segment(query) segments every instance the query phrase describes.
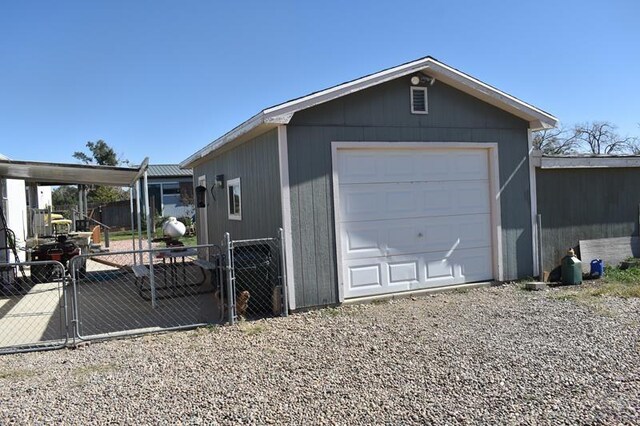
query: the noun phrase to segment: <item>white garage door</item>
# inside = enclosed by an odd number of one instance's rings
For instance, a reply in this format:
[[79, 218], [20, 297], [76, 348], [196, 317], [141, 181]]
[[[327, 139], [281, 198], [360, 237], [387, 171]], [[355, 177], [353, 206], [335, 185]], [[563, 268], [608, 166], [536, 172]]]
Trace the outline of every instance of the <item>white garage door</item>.
[[357, 297], [493, 279], [491, 216], [488, 149], [338, 149], [337, 156], [339, 214], [337, 222], [342, 262], [341, 273], [345, 298]]

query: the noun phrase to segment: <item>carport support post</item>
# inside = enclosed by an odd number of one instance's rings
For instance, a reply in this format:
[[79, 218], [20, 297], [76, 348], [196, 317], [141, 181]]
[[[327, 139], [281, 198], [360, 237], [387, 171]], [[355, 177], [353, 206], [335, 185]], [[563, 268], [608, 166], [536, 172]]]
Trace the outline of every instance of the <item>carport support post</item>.
[[[141, 222], [142, 216], [140, 208], [140, 197], [141, 193], [140, 188], [140, 183], [139, 178], [136, 182], [136, 202], [138, 222], [137, 231], [138, 229], [138, 246], [139, 250], [142, 250], [142, 226]], [[141, 265], [143, 262], [141, 257], [141, 259]]]
[[133, 189], [133, 185], [129, 186], [130, 207], [131, 229], [132, 244], [133, 248], [133, 253], [134, 265], [137, 265], [137, 254], [135, 251], [135, 226], [134, 213], [133, 194], [134, 196]]
[[148, 184], [147, 172], [145, 169], [144, 176], [144, 187], [145, 207], [146, 219], [147, 235], [149, 254], [149, 279], [151, 292], [152, 306], [154, 308], [156, 308], [156, 292], [154, 276], [153, 260], [152, 243], [152, 235], [151, 228], [152, 224], [150, 208], [149, 207]]

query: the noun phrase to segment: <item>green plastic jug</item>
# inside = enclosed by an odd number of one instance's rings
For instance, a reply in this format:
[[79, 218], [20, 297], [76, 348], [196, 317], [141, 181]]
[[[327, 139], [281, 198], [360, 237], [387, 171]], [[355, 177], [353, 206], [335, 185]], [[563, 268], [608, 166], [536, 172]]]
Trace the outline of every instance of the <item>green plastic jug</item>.
[[561, 260], [561, 275], [563, 284], [568, 284], [573, 285], [582, 283], [582, 270], [581, 261], [576, 257], [573, 249], [570, 249], [565, 257]]

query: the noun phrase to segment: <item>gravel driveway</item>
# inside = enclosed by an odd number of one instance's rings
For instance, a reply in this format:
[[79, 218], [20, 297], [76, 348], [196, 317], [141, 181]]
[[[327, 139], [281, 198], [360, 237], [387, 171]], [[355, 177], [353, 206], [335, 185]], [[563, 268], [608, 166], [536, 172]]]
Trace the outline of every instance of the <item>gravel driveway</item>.
[[135, 424], [404, 424], [640, 424], [640, 300], [602, 299], [593, 304], [562, 300], [563, 289], [531, 293], [509, 285], [434, 295], [374, 304], [327, 309], [270, 320], [87, 345], [80, 349], [0, 356], [0, 424]]

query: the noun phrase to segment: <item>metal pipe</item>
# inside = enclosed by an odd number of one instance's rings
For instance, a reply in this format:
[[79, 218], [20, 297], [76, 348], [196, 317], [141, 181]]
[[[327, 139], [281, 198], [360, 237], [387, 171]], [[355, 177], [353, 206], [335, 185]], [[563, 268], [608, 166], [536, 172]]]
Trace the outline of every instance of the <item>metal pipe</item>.
[[[73, 313], [73, 317], [71, 322], [72, 326], [73, 334], [72, 341], [74, 346], [76, 343], [76, 338], [80, 336], [79, 329], [79, 320], [78, 303], [78, 299], [77, 282], [75, 278], [75, 268], [72, 268], [74, 276], [74, 279], [72, 280], [73, 290], [72, 307]], [[79, 258], [77, 255], [72, 261]]]
[[224, 235], [224, 239], [226, 248], [226, 256], [227, 286], [226, 290], [227, 294], [227, 301], [228, 321], [230, 325], [233, 325], [235, 321], [235, 286], [233, 268], [232, 249], [230, 235], [227, 231]]
[[156, 292], [154, 275], [153, 260], [152, 244], [151, 221], [151, 213], [149, 207], [148, 180], [147, 171], [145, 170], [143, 175], [144, 183], [145, 208], [147, 227], [147, 235], [149, 254], [149, 279], [151, 292], [152, 306], [154, 308], [156, 308]]
[[133, 192], [133, 187], [131, 184], [129, 187], [130, 207], [131, 229], [132, 244], [132, 248], [134, 251], [133, 260], [134, 258], [134, 265], [137, 265], [137, 256], [135, 253], [135, 220], [134, 215]]
[[283, 316], [288, 316], [289, 307], [288, 300], [288, 287], [286, 269], [286, 255], [284, 233], [283, 229], [279, 227], [278, 234], [280, 242], [281, 254], [281, 262], [282, 274], [281, 272], [282, 278], [281, 287], [282, 313]]
[[83, 185], [83, 189], [84, 207], [84, 211], [82, 212], [85, 217], [88, 216], [88, 197], [87, 193], [88, 193], [86, 186], [87, 185]]
[[[83, 191], [84, 185], [80, 184], [78, 186], [78, 204], [79, 202], [78, 208], [79, 212], [83, 212], [84, 210], [84, 202]], [[80, 216], [81, 218], [83, 217], [81, 216]]]
[[[140, 182], [138, 179], [136, 182], [136, 203], [138, 223], [138, 246], [139, 250], [142, 250], [142, 224], [141, 222], [142, 216], [140, 208]], [[142, 261], [141, 259], [141, 263], [142, 265]]]
[[[64, 267], [60, 272], [60, 273], [63, 278], [61, 282], [62, 299], [62, 312], [65, 331], [65, 347], [68, 343], [69, 339], [69, 323], [68, 314], [67, 291], [67, 287], [70, 287], [67, 282], [68, 279], [65, 275]], [[75, 264], [72, 259], [68, 262], [71, 269], [71, 274], [72, 282], [75, 283], [76, 277]]]
[[538, 263], [539, 281], [544, 281], [544, 270], [543, 259], [542, 236], [542, 215], [537, 213], [537, 234], [538, 254]]

